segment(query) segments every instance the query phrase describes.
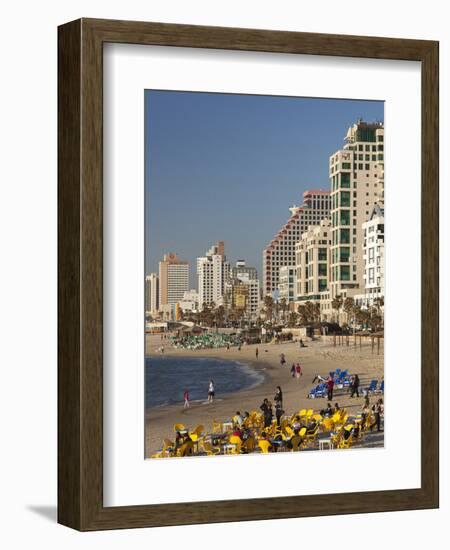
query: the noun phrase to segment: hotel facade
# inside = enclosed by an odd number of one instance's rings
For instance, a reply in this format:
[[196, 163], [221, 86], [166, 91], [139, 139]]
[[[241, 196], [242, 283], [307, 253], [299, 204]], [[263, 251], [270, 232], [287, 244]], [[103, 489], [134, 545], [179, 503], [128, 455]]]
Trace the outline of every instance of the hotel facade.
[[280, 267], [284, 266], [291, 266], [295, 265], [295, 249], [296, 243], [300, 240], [302, 233], [306, 231], [310, 225], [319, 225], [321, 220], [325, 218], [329, 218], [331, 204], [330, 191], [324, 190], [309, 190], [304, 192], [303, 197], [303, 202], [301, 206], [294, 206], [290, 208], [291, 215], [287, 221], [266, 247], [263, 251], [263, 295], [270, 295], [279, 290]]
[[197, 258], [197, 271], [198, 283], [199, 305], [200, 311], [204, 305], [219, 304], [223, 299], [225, 288], [225, 284], [229, 277], [230, 273], [230, 265], [225, 256], [225, 245], [223, 241], [219, 241], [206, 252], [205, 256]]
[[329, 159], [329, 169], [331, 184], [331, 222], [332, 228], [330, 269], [330, 289], [332, 298], [338, 295], [344, 297], [352, 297], [364, 288], [364, 264], [362, 251], [363, 241], [363, 224], [368, 220], [374, 205], [384, 200], [384, 128], [382, 123], [367, 123], [360, 120], [348, 129], [343, 149], [336, 151]]
[[159, 262], [159, 309], [163, 306], [175, 304], [183, 299], [184, 294], [189, 288], [189, 265], [187, 261], [183, 261], [174, 253], [164, 254], [163, 260]]
[[146, 314], [150, 314], [153, 315], [157, 313], [159, 309], [159, 279], [157, 273], [152, 273], [147, 275], [145, 279], [145, 304]]
[[329, 219], [325, 218], [316, 226], [310, 226], [307, 231], [303, 233], [301, 239], [296, 246], [296, 305], [302, 305], [305, 301], [318, 302], [320, 303], [322, 317], [328, 316], [331, 310], [329, 289], [330, 279], [331, 223]]
[[384, 208], [382, 204], [376, 204], [373, 209], [369, 220], [362, 224], [363, 236], [363, 247], [362, 247], [364, 266], [364, 272], [363, 276], [364, 284], [364, 292], [355, 296], [355, 302], [362, 307], [367, 308], [376, 305], [377, 299], [384, 298]]

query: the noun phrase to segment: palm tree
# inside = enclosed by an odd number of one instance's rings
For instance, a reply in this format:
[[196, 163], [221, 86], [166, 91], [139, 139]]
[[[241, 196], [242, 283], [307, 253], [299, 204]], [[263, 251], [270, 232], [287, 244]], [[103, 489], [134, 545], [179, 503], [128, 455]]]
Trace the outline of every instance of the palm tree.
[[346, 297], [343, 303], [343, 308], [345, 312], [347, 317], [346, 320], [347, 324], [349, 324], [350, 316], [351, 318], [354, 309], [355, 303], [353, 298], [351, 297]]
[[270, 321], [271, 322], [273, 317], [274, 301], [272, 297], [268, 295], [264, 297], [264, 303], [266, 315], [266, 319]]
[[298, 310], [297, 310], [300, 318], [300, 322], [303, 326], [307, 325], [311, 323], [312, 309], [312, 303], [309, 301], [307, 301], [303, 304], [298, 306]]
[[288, 307], [288, 303], [285, 297], [281, 298], [279, 306], [283, 316], [283, 322], [287, 321], [286, 320], [286, 312], [289, 306]]
[[292, 328], [296, 326], [298, 319], [298, 314], [295, 312], [290, 312], [290, 315], [289, 313], [287, 324], [289, 328]]
[[343, 304], [343, 300], [341, 295], [336, 295], [336, 296], [332, 301], [332, 307], [337, 313], [337, 321], [339, 324], [339, 313], [341, 308]]
[[225, 308], [222, 304], [215, 309], [214, 313], [214, 317], [216, 325], [217, 326], [223, 326], [224, 321], [225, 317]]
[[321, 315], [320, 304], [319, 302], [315, 302], [313, 305], [313, 309], [314, 323], [318, 325], [320, 325]]

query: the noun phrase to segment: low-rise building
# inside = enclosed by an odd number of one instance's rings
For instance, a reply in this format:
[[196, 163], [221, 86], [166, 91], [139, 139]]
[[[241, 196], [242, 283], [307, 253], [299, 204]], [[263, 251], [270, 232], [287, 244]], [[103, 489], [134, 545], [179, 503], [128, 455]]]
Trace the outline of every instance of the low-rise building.
[[179, 303], [179, 305], [183, 312], [190, 312], [194, 313], [199, 311], [199, 293], [194, 289], [185, 292], [183, 298]]

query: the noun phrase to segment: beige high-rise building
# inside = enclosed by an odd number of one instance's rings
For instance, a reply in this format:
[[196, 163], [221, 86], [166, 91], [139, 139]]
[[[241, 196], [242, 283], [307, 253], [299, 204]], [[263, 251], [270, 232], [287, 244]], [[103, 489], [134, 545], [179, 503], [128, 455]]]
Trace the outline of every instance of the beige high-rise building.
[[291, 266], [295, 265], [295, 245], [300, 239], [303, 232], [307, 230], [309, 225], [318, 225], [322, 219], [330, 217], [330, 191], [326, 190], [309, 190], [304, 192], [302, 205], [290, 207], [291, 215], [288, 220], [263, 251], [263, 295], [269, 295], [279, 289], [279, 282], [280, 268], [283, 266]]
[[307, 231], [303, 233], [301, 239], [296, 246], [296, 304], [300, 305], [306, 301], [316, 302], [320, 302], [323, 317], [329, 313], [330, 307], [330, 256], [331, 234], [331, 223], [329, 219], [323, 219], [318, 226], [310, 226]]
[[163, 260], [159, 262], [159, 307], [171, 304], [175, 304], [183, 299], [184, 294], [189, 288], [189, 265], [187, 261], [183, 261], [174, 253], [164, 254]]
[[159, 309], [159, 279], [156, 273], [152, 273], [147, 275], [145, 279], [145, 289], [146, 313], [153, 314], [157, 313]]
[[340, 294], [343, 298], [354, 296], [364, 288], [364, 264], [362, 252], [363, 234], [363, 223], [369, 219], [374, 204], [383, 199], [384, 193], [384, 128], [381, 122], [369, 123], [360, 120], [348, 129], [343, 148], [330, 156], [331, 200], [331, 222], [332, 228], [330, 286], [332, 298]]

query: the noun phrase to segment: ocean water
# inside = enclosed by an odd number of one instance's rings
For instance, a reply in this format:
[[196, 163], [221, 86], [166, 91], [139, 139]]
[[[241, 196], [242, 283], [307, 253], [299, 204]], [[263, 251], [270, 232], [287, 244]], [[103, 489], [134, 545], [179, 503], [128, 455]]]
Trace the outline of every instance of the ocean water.
[[210, 378], [215, 381], [215, 397], [219, 399], [223, 395], [244, 389], [248, 389], [257, 385], [263, 381], [264, 375], [246, 364], [230, 360], [200, 357], [184, 357], [154, 356], [145, 358], [145, 404], [146, 408], [183, 402], [183, 395], [186, 388], [189, 392], [191, 401], [207, 399], [208, 386]]

